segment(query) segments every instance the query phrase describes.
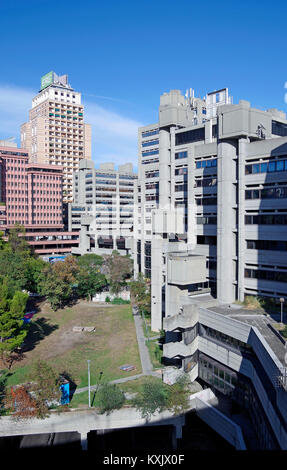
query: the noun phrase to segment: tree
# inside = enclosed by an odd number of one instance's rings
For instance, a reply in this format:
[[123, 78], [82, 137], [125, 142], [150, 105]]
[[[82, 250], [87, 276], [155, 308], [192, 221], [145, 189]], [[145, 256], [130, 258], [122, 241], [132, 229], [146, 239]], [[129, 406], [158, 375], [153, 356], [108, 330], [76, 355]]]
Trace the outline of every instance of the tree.
[[40, 277], [39, 286], [40, 293], [46, 296], [51, 305], [52, 310], [56, 310], [62, 307], [72, 299], [73, 290], [76, 280], [76, 276], [79, 270], [78, 265], [73, 256], [69, 256], [63, 261], [59, 261], [52, 265], [48, 264], [43, 270]]
[[80, 269], [77, 275], [78, 286], [77, 287], [77, 293], [79, 297], [90, 297], [90, 299], [98, 292], [102, 290], [107, 283], [105, 275], [98, 272], [98, 270], [94, 268], [90, 270], [86, 268], [80, 268]]
[[32, 252], [30, 247], [25, 238], [25, 228], [19, 224], [17, 224], [12, 228], [10, 229], [8, 237], [8, 248], [14, 253], [19, 253], [26, 256], [30, 256]]
[[125, 284], [125, 280], [132, 275], [133, 264], [132, 259], [128, 256], [121, 256], [115, 249], [111, 255], [105, 255], [102, 269], [102, 273], [106, 274], [107, 279], [110, 285], [111, 292], [117, 295]]
[[13, 363], [17, 358], [17, 356], [20, 352], [20, 348], [27, 334], [27, 327], [24, 325], [23, 318], [28, 298], [28, 294], [16, 291], [12, 299], [9, 296], [7, 283], [4, 281], [0, 287], [0, 356], [4, 364], [10, 369]]
[[4, 407], [10, 409], [13, 413], [13, 419], [30, 419], [36, 417], [38, 413], [36, 400], [31, 396], [25, 385], [21, 385], [12, 388], [7, 392], [4, 401]]
[[78, 266], [84, 268], [88, 268], [88, 270], [95, 268], [98, 268], [99, 273], [100, 271], [100, 266], [103, 264], [104, 260], [102, 256], [97, 255], [93, 253], [87, 253], [87, 254], [80, 256], [77, 260]]
[[98, 392], [98, 397], [99, 409], [101, 414], [105, 413], [109, 414], [112, 410], [116, 409], [120, 409], [123, 405], [125, 401], [125, 397], [124, 394], [116, 384], [112, 384], [104, 383], [100, 388]]
[[145, 314], [150, 315], [151, 309], [151, 300], [150, 287], [150, 283], [145, 280], [142, 273], [139, 273], [138, 278], [135, 280], [129, 283], [130, 287], [131, 299], [132, 303], [137, 306], [140, 312]]
[[154, 413], [163, 411], [167, 406], [168, 397], [168, 393], [167, 386], [160, 381], [155, 382], [149, 379], [147, 382], [142, 385], [141, 390], [135, 400], [136, 408], [140, 411], [143, 418], [149, 419]]
[[190, 404], [189, 395], [190, 397], [189, 384], [189, 377], [185, 374], [181, 374], [183, 375], [179, 376], [175, 383], [169, 387], [168, 402], [168, 409], [176, 415], [177, 414], [183, 413], [189, 408]]
[[40, 418], [44, 418], [47, 414], [49, 407], [49, 402], [55, 401], [59, 402], [61, 396], [60, 387], [60, 381], [59, 376], [55, 370], [46, 362], [43, 360], [37, 360], [33, 365], [31, 371], [30, 377], [32, 381], [30, 389], [33, 394], [35, 401], [37, 405], [37, 416]]

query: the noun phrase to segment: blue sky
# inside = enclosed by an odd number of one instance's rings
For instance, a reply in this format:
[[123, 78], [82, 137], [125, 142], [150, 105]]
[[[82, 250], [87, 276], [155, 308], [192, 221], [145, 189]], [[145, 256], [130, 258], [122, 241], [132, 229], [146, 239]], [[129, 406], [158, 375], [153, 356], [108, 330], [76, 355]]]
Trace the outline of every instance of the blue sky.
[[19, 125], [27, 120], [32, 97], [36, 94], [40, 86], [40, 77], [52, 69], [59, 74], [67, 73], [74, 89], [82, 92], [83, 101], [86, 106], [86, 120], [92, 124], [93, 138], [93, 158], [96, 163], [113, 160], [116, 164], [131, 161], [137, 164], [137, 126], [156, 122], [160, 95], [171, 89], [181, 89], [194, 88], [196, 95], [204, 96], [207, 92], [227, 86], [236, 104], [239, 99], [245, 99], [261, 109], [275, 107], [287, 111], [284, 86], [287, 81], [287, 64], [286, 57], [287, 35], [286, 28], [287, 2], [253, 1], [236, 1], [150, 0], [138, 1], [116, 0], [103, 1], [93, 0], [48, 2], [41, 0], [11, 0], [0, 4], [0, 51], [1, 63], [0, 86], [0, 139], [15, 136], [19, 139]]

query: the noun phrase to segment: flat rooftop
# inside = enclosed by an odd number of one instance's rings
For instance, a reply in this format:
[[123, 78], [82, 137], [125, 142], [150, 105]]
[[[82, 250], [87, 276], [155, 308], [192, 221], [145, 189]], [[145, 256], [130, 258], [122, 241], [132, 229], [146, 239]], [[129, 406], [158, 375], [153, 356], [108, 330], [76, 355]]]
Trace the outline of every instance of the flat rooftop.
[[278, 331], [278, 335], [273, 331], [271, 327], [276, 328], [273, 326], [277, 323], [267, 314], [263, 314], [261, 310], [257, 309], [250, 309], [241, 307], [234, 304], [229, 305], [225, 305], [219, 306], [209, 307], [209, 310], [213, 311], [220, 314], [227, 316], [241, 322], [246, 323], [252, 326], [257, 328], [264, 338], [269, 346], [282, 364], [283, 367], [285, 367], [285, 355], [287, 351], [285, 348], [285, 342], [284, 338], [280, 339], [280, 334]]

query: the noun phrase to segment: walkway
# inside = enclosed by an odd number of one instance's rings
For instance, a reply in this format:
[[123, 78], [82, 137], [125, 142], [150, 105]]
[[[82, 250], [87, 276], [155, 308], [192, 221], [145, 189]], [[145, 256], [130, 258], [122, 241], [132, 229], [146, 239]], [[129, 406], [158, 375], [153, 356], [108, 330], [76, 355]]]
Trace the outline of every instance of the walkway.
[[[153, 376], [161, 378], [161, 372], [157, 372], [153, 370], [153, 366], [151, 362], [148, 349], [146, 345], [146, 339], [144, 335], [142, 318], [138, 311], [137, 307], [132, 306], [132, 309], [135, 325], [137, 339], [142, 369], [142, 373], [135, 375], [114, 380], [108, 383], [114, 384], [123, 383], [128, 381], [135, 380], [141, 377], [146, 376]], [[89, 390], [88, 386], [86, 387], [82, 387], [75, 390], [74, 394], [78, 394]], [[90, 390], [93, 391], [97, 390], [98, 384], [90, 387]], [[151, 338], [154, 339], [159, 338], [159, 336]]]

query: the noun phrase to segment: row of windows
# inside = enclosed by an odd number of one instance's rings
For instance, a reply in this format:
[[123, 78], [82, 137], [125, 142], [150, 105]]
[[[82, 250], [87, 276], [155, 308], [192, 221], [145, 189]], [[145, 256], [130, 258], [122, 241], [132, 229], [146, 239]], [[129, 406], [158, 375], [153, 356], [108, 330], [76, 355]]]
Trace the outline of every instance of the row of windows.
[[195, 187], [211, 187], [217, 185], [217, 178], [215, 177], [211, 178], [209, 178], [197, 179], [195, 181]]
[[205, 129], [206, 128], [202, 127], [200, 128], [187, 131], [175, 134], [175, 145], [181, 145], [190, 143], [203, 140], [205, 139]]
[[203, 224], [203, 225], [207, 224], [216, 225], [217, 223], [217, 217], [215, 216], [208, 216], [206, 217], [197, 217], [196, 222], [197, 220], [197, 225], [199, 225]]
[[159, 150], [157, 149], [158, 150], [154, 150], [143, 152], [142, 153], [142, 157], [148, 156], [155, 155], [159, 154]]
[[175, 153], [175, 159], [178, 159], [187, 158], [187, 151], [181, 151], [183, 152], [179, 152]]
[[119, 179], [124, 179], [131, 180], [136, 179], [134, 176], [126, 175], [119, 175]]
[[287, 196], [287, 187], [280, 187], [276, 188], [268, 188], [262, 189], [246, 190], [245, 193], [245, 199], [267, 199], [286, 198]]
[[158, 203], [159, 197], [158, 199], [158, 195], [148, 195], [145, 197], [146, 201], [157, 201]]
[[216, 167], [217, 165], [217, 159], [205, 159], [207, 160], [197, 161], [196, 163], [196, 167], [197, 169], [201, 168]]
[[287, 274], [286, 272], [261, 270], [249, 269], [245, 269], [245, 278], [254, 278], [258, 279], [274, 281], [283, 282], [287, 282]]
[[153, 141], [142, 142], [142, 147], [146, 147], [154, 145], [158, 145], [159, 144], [159, 140], [151, 140]]
[[112, 178], [115, 179], [116, 177], [116, 175], [114, 174], [108, 174], [100, 173], [96, 173], [96, 177], [108, 178]]
[[158, 163], [159, 161], [158, 157], [156, 160], [156, 158], [154, 159], [143, 161], [142, 160], [142, 164], [151, 164]]
[[251, 349], [249, 345], [237, 339], [212, 328], [204, 326], [201, 323], [199, 327], [199, 332], [200, 336], [206, 337], [207, 336], [216, 340], [222, 343], [232, 347], [235, 349], [242, 351], [250, 351], [250, 348]]
[[287, 241], [273, 240], [246, 240], [246, 243], [247, 249], [265, 250], [282, 251], [286, 251], [287, 249]]
[[196, 205], [203, 205], [201, 206], [210, 205], [217, 205], [217, 197], [209, 197], [207, 198], [199, 198], [195, 199]]
[[159, 130], [157, 129], [155, 130], [142, 132], [142, 136], [143, 138], [159, 134]]
[[147, 189], [145, 190], [158, 189], [159, 187], [159, 183], [158, 182], [154, 183], [146, 184], [145, 188]]
[[175, 192], [183, 191], [187, 191], [187, 184], [182, 184], [180, 185], [176, 185], [175, 188]]
[[272, 120], [272, 134], [282, 136], [287, 136], [287, 124]]
[[246, 215], [245, 218], [245, 224], [250, 225], [286, 225], [287, 223], [287, 214], [270, 214], [266, 215]]
[[153, 171], [151, 172], [146, 172], [145, 175], [146, 178], [152, 178], [159, 177], [159, 171]]
[[281, 171], [287, 171], [287, 160], [278, 160], [276, 161], [265, 162], [263, 163], [249, 164], [245, 166], [245, 173], [246, 175], [250, 174], [254, 174], [270, 172]]
[[175, 171], [175, 176], [180, 175], [187, 175], [188, 173], [188, 168], [186, 167], [182, 167], [184, 168], [176, 168]]

